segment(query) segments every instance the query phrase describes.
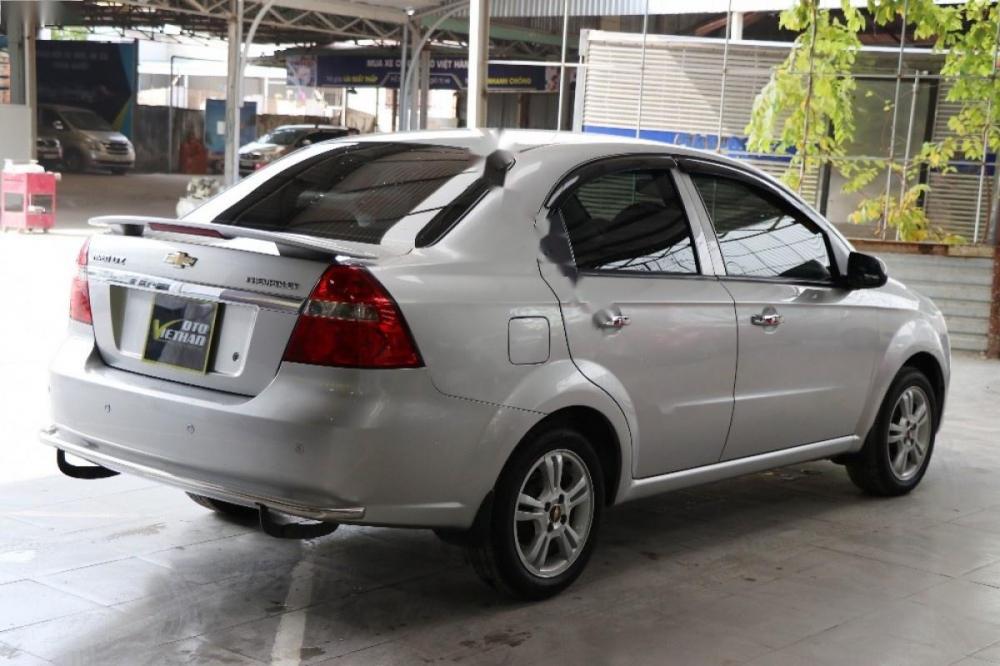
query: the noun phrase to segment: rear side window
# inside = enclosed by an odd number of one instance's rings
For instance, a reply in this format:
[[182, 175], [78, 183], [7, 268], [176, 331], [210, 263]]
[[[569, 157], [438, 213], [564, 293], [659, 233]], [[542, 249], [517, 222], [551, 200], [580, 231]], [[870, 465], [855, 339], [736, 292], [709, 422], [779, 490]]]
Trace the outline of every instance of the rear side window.
[[698, 274], [698, 267], [687, 217], [670, 173], [665, 170], [633, 170], [606, 174], [585, 182], [568, 195], [560, 205], [558, 211], [566, 228], [577, 268], [581, 270], [647, 273]]
[[700, 194], [714, 226], [728, 275], [735, 276], [766, 278], [780, 278], [815, 281], [828, 281], [832, 279], [831, 263], [825, 237], [820, 229], [772, 195], [739, 180], [707, 174], [692, 174], [692, 179]]
[[456, 176], [475, 167], [476, 159], [466, 148], [407, 143], [373, 142], [340, 147], [294, 164], [280, 171], [244, 196], [238, 202], [214, 216], [213, 222], [261, 230], [296, 233], [331, 239], [377, 244], [391, 227], [406, 216], [435, 208], [426, 208], [421, 205], [443, 185]]

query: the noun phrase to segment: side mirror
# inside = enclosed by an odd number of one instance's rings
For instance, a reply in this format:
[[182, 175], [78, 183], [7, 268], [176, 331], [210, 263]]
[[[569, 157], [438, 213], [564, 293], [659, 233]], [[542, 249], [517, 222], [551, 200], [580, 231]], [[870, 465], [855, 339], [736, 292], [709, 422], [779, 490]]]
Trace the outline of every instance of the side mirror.
[[299, 146], [302, 147], [308, 146], [312, 144], [311, 140], [307, 138], [304, 138], [306, 139], [302, 139], [299, 143]]
[[857, 289], [876, 288], [885, 285], [888, 278], [885, 265], [882, 260], [874, 256], [856, 252], [851, 252], [848, 259], [846, 282], [849, 289]]

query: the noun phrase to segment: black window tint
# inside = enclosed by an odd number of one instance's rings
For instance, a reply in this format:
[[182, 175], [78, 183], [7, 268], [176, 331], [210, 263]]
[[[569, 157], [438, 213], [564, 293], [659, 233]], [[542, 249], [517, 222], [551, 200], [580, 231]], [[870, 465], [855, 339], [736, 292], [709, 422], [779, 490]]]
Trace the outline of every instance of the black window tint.
[[686, 214], [668, 171], [637, 170], [603, 175], [582, 184], [561, 203], [559, 211], [566, 227], [577, 267], [582, 270], [596, 270], [696, 274], [698, 267]]
[[754, 187], [735, 179], [695, 173], [692, 177], [714, 225], [728, 274], [735, 276], [813, 280], [831, 280], [830, 260], [824, 236], [814, 225]]
[[40, 112], [40, 125], [44, 128], [50, 129], [54, 127], [54, 123], [60, 118], [51, 110], [42, 108]]
[[233, 206], [217, 215], [214, 222], [271, 231], [292, 232], [327, 238], [377, 244], [388, 229], [405, 216], [421, 210], [421, 204], [440, 187], [455, 176], [474, 167], [476, 158], [465, 148], [407, 143], [375, 142], [355, 144], [334, 149], [286, 168], [264, 182]]
[[327, 140], [339, 138], [346, 136], [348, 132], [345, 130], [319, 130], [321, 131], [314, 132], [305, 138], [312, 143], [316, 143]]

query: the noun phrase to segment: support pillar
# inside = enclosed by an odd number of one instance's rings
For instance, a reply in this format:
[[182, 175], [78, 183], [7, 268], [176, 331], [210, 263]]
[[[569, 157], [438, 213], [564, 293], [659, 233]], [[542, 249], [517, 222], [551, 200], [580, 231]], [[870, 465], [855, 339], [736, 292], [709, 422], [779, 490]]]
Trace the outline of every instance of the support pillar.
[[10, 104], [27, 106], [29, 110], [29, 156], [35, 157], [35, 141], [37, 133], [37, 72], [36, 68], [37, 6], [30, 3], [4, 3], [4, 19], [7, 28], [10, 80]]
[[227, 187], [237, 183], [239, 175], [238, 158], [240, 127], [240, 113], [241, 101], [240, 96], [242, 71], [240, 66], [241, 60], [243, 0], [230, 0], [230, 10], [228, 21], [227, 87], [225, 117], [226, 125], [224, 182]]
[[408, 65], [407, 66], [408, 57], [410, 25], [409, 19], [403, 26], [403, 31], [402, 40], [400, 46], [400, 67], [399, 82], [396, 95], [396, 104], [394, 108], [393, 128], [397, 131], [403, 131], [405, 122], [404, 119], [407, 113], [404, 88]]
[[422, 130], [427, 129], [429, 108], [430, 83], [431, 55], [428, 51], [424, 51], [421, 55], [420, 61], [419, 78], [419, 95], [418, 122], [417, 127]]
[[23, 14], [24, 64], [23, 70], [24, 76], [24, 103], [29, 107], [29, 150], [32, 158], [36, 158], [37, 118], [37, 80], [36, 51], [38, 27], [36, 7], [30, 6]]
[[744, 13], [740, 12], [734, 12], [731, 14], [730, 39], [734, 41], [740, 41], [743, 39], [744, 25]]
[[987, 345], [986, 355], [990, 358], [1000, 358], [1000, 244], [993, 244], [993, 268], [990, 315], [988, 322]]
[[467, 127], [484, 127], [486, 120], [487, 65], [489, 47], [489, 0], [470, 0], [469, 13], [468, 81], [467, 106]]

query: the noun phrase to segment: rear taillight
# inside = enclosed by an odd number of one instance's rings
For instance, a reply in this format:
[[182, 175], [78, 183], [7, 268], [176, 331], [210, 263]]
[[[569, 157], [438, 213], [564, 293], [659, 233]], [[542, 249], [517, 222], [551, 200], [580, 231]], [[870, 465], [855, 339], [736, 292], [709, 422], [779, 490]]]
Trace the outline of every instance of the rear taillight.
[[71, 288], [69, 315], [71, 319], [91, 325], [93, 321], [89, 291], [89, 286], [87, 274], [89, 238], [80, 249], [77, 259], [77, 272], [72, 281]]
[[422, 360], [398, 306], [377, 280], [363, 267], [335, 265], [328, 268], [312, 291], [295, 326], [284, 355], [284, 361], [319, 365], [368, 368], [410, 368], [422, 366]]

